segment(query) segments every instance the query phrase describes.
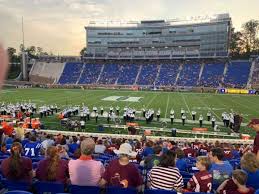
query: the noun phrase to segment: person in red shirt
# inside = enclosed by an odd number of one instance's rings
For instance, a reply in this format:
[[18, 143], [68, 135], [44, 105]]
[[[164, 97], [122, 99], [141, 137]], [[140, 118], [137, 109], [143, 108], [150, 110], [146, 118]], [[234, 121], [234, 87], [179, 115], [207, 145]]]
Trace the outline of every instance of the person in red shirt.
[[257, 132], [256, 135], [255, 139], [254, 140], [253, 151], [257, 156], [258, 161], [259, 159], [259, 119], [252, 119], [248, 125], [248, 127], [252, 128], [253, 129]]
[[138, 170], [135, 166], [135, 165], [129, 162], [131, 156], [132, 157], [136, 157], [137, 153], [132, 151], [132, 149], [131, 145], [127, 143], [122, 143], [119, 149], [120, 150], [114, 150], [115, 153], [119, 155], [119, 159], [118, 160], [114, 160], [110, 162], [105, 171], [100, 182], [100, 186], [103, 187], [106, 185], [115, 187], [128, 188], [137, 188], [139, 191], [143, 182], [142, 178]]
[[183, 150], [186, 157], [196, 157], [196, 151], [192, 148], [191, 143], [188, 143], [187, 147], [184, 149]]
[[46, 159], [40, 161], [38, 165], [38, 167], [36, 171], [36, 178], [40, 180], [41, 181], [54, 181], [61, 182], [65, 184], [66, 184], [69, 176], [68, 169], [68, 161], [60, 159], [59, 153], [57, 148], [53, 146], [51, 146], [47, 148], [46, 153]]
[[236, 169], [238, 170], [234, 170], [232, 174], [232, 179], [229, 179], [225, 181], [218, 187], [217, 192], [217, 193], [228, 194], [253, 194], [255, 193], [255, 189], [251, 187], [248, 188], [246, 185], [247, 179], [248, 177], [246, 172], [242, 170]]
[[199, 170], [199, 172], [195, 173], [188, 183], [187, 184], [187, 188], [193, 192], [199, 192], [210, 193], [212, 188], [212, 180], [213, 180], [212, 176], [208, 171], [210, 165], [210, 161], [208, 157], [204, 156], [199, 156], [198, 158], [197, 156], [197, 161], [196, 166]]
[[30, 158], [28, 158], [21, 156], [22, 150], [22, 146], [19, 142], [15, 142], [12, 144], [11, 151], [11, 156], [8, 158], [3, 160], [1, 164], [1, 169], [4, 176], [6, 178], [9, 180], [21, 181], [32, 182], [32, 162]]

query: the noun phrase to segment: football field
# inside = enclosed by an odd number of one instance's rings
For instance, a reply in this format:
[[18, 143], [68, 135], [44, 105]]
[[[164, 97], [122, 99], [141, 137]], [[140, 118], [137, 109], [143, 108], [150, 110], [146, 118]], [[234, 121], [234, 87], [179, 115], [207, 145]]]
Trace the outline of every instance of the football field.
[[192, 93], [170, 92], [148, 91], [134, 91], [112, 90], [92, 90], [70, 89], [49, 89], [31, 88], [29, 89], [3, 89], [0, 93], [0, 102], [9, 102], [13, 103], [26, 101], [27, 102], [31, 101], [38, 105], [36, 106], [56, 104], [62, 109], [70, 105], [82, 105], [83, 102], [91, 111], [93, 106], [99, 107], [103, 106], [106, 112], [109, 110], [110, 106], [114, 107], [119, 106], [121, 110], [126, 106], [133, 108], [140, 112], [144, 106], [146, 109], [153, 108], [156, 112], [159, 108], [161, 111], [161, 118], [170, 118], [170, 110], [173, 108], [175, 112], [175, 117], [179, 119], [181, 118], [180, 113], [182, 107], [186, 112], [187, 119], [191, 119], [191, 111], [195, 109], [198, 118], [201, 113], [205, 121], [207, 112], [210, 111], [215, 116], [217, 121], [221, 121], [221, 116], [222, 112], [235, 112], [241, 114], [243, 117], [243, 123], [248, 123], [251, 118], [259, 118], [259, 96], [247, 95], [212, 94], [210, 93]]

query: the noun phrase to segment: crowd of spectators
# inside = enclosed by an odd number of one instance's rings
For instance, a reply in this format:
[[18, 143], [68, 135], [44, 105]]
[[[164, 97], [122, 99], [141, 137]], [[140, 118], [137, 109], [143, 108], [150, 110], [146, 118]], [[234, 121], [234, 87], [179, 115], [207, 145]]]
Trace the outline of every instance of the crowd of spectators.
[[3, 136], [0, 156], [1, 158], [1, 173], [4, 178], [14, 181], [25, 181], [32, 183], [36, 179], [40, 181], [60, 182], [66, 185], [92, 186], [107, 187], [134, 188], [140, 191], [147, 188], [151, 189], [174, 190], [180, 192], [211, 192], [216, 191], [219, 193], [254, 193], [256, 189], [259, 189], [259, 164], [251, 146], [235, 145], [217, 142], [211, 143], [195, 141], [190, 143], [165, 140], [160, 139], [156, 140], [151, 140], [144, 138], [140, 140], [134, 139], [88, 137], [78, 135], [76, 136], [65, 136], [61, 134], [52, 135], [41, 132], [32, 131], [25, 134], [23, 138], [17, 138], [15, 135]]

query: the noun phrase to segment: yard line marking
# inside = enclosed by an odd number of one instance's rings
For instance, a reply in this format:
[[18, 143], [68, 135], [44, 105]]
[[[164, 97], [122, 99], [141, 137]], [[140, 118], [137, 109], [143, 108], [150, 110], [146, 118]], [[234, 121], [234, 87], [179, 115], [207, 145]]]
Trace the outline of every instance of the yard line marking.
[[169, 94], [168, 92], [167, 104], [166, 108], [165, 117], [163, 118], [167, 118], [167, 114], [169, 102]]
[[190, 115], [192, 116], [191, 113], [190, 109], [185, 99], [185, 98], [181, 92], [182, 99], [183, 99], [186, 106]]
[[146, 107], [147, 109], [150, 105], [158, 95], [159, 94], [161, 93], [157, 93], [149, 102]]

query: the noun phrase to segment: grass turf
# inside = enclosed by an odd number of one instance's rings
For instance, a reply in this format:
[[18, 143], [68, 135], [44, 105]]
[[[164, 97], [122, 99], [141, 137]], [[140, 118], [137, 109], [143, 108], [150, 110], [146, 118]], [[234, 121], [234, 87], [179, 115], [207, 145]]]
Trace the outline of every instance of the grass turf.
[[[251, 118], [259, 117], [259, 96], [218, 94], [204, 93], [191, 93], [169, 92], [147, 91], [134, 91], [112, 90], [92, 90], [70, 89], [50, 89], [30, 88], [28, 89], [3, 89], [0, 93], [0, 102], [10, 102], [12, 103], [25, 101], [27, 102], [30, 100], [38, 105], [38, 106], [46, 104], [57, 104], [62, 109], [69, 105], [82, 105], [82, 102], [91, 109], [94, 105], [98, 107], [103, 106], [106, 111], [108, 111], [110, 106], [114, 107], [119, 106], [121, 110], [126, 106], [134, 108], [137, 110], [141, 111], [142, 107], [149, 108], [153, 108], [156, 112], [160, 107], [161, 113], [161, 118], [170, 118], [170, 111], [172, 107], [175, 111], [176, 118], [180, 118], [180, 109], [182, 108], [186, 110], [187, 119], [191, 119], [191, 111], [194, 110], [197, 112], [196, 118], [202, 113], [205, 121], [208, 110], [215, 116], [217, 121], [221, 121], [221, 113], [234, 111], [243, 114], [243, 123], [248, 123]], [[55, 117], [49, 117], [42, 120], [48, 128], [57, 129], [61, 127], [60, 126], [58, 119]], [[174, 127], [184, 129], [191, 129], [193, 126], [198, 128], [198, 125], [186, 124], [184, 127], [179, 123], [172, 125], [167, 123], [168, 128]], [[96, 127], [95, 122], [93, 120], [87, 123], [87, 124], [90, 131], [94, 131]], [[250, 129], [246, 127], [242, 127], [241, 132], [250, 134], [254, 136], [255, 133]], [[112, 101], [104, 101], [103, 99], [111, 96], [120, 96], [120, 99]], [[129, 97], [140, 97], [139, 101], [136, 102], [128, 101]], [[106, 119], [100, 119], [97, 124], [106, 123]], [[155, 122], [150, 125], [160, 127], [160, 124]], [[227, 129], [223, 128], [222, 131], [230, 131]], [[145, 125], [144, 121], [139, 124]]]

